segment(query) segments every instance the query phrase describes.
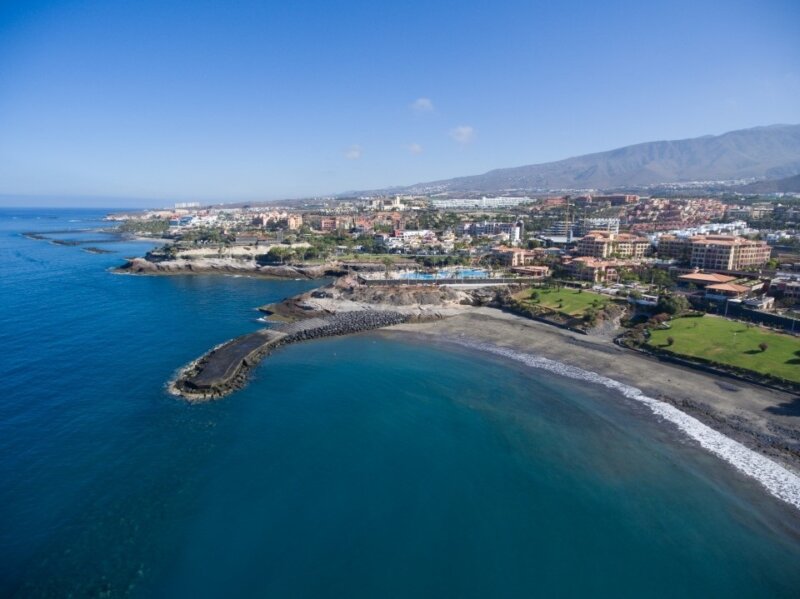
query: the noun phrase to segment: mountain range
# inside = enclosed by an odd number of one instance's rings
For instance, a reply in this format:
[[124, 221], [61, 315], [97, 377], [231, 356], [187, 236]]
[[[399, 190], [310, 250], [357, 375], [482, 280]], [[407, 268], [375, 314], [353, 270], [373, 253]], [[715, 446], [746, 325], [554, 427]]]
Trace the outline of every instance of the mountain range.
[[498, 169], [481, 174], [388, 189], [382, 192], [407, 193], [438, 191], [461, 192], [496, 192], [505, 190], [608, 189], [703, 181], [724, 181], [748, 179], [780, 179], [800, 174], [800, 125], [774, 125], [738, 130], [715, 136], [711, 135], [681, 140], [648, 142], [547, 163]]

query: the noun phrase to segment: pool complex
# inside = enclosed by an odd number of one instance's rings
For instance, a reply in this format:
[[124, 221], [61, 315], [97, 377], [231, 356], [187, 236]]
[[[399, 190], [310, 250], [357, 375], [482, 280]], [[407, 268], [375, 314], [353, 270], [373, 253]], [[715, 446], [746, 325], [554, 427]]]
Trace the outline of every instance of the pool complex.
[[428, 280], [451, 279], [467, 279], [488, 278], [492, 275], [488, 270], [484, 269], [466, 268], [457, 268], [453, 269], [440, 269], [435, 273], [417, 272], [412, 271], [400, 273], [399, 278], [409, 280]]

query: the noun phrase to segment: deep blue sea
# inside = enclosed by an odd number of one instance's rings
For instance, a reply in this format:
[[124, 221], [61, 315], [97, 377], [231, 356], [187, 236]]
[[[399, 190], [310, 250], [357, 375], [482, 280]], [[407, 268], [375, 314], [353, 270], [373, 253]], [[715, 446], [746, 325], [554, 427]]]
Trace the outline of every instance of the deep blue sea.
[[[144, 277], [113, 275], [107, 269], [148, 250], [148, 243], [99, 241], [100, 235], [77, 230], [99, 226], [99, 211], [2, 209], [0, 219], [0, 596], [273, 597], [797, 597], [800, 593], [800, 514], [639, 404], [603, 387], [565, 378], [487, 353], [440, 344], [431, 346], [377, 332], [286, 347], [265, 360], [248, 389], [215, 403], [190, 405], [166, 393], [165, 385], [176, 369], [227, 338], [257, 329], [255, 307], [313, 287], [309, 281], [276, 281], [216, 276]], [[86, 240], [115, 252], [101, 255], [20, 236], [21, 231], [71, 230], [53, 237]]]

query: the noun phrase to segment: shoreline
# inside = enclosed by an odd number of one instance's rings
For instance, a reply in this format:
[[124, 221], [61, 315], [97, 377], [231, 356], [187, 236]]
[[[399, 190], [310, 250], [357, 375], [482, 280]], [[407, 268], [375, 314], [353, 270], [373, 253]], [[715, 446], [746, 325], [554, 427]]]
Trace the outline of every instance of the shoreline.
[[107, 270], [112, 274], [139, 277], [170, 277], [210, 275], [217, 276], [244, 277], [258, 279], [291, 281], [292, 280], [319, 280], [328, 278], [333, 275], [309, 276], [298, 276], [282, 275], [254, 270], [244, 270], [240, 271], [236, 270], [216, 269], [188, 269], [180, 271], [164, 271], [142, 272], [135, 272], [119, 267], [112, 267]]
[[196, 275], [225, 275], [290, 280], [312, 280], [328, 278], [335, 275], [335, 268], [331, 265], [325, 265], [310, 267], [299, 267], [287, 265], [263, 265], [251, 260], [242, 260], [226, 258], [209, 258], [190, 260], [179, 259], [157, 262], [153, 262], [143, 258], [135, 258], [127, 260], [124, 264], [110, 269], [111, 273], [141, 276], [173, 276]]
[[[797, 397], [791, 394], [738, 380], [725, 379], [677, 365], [661, 362], [656, 358], [626, 350], [605, 339], [580, 335], [492, 309], [474, 308], [460, 315], [438, 321], [403, 324], [381, 330], [382, 334], [410, 337], [425, 343], [438, 343], [494, 353], [518, 361], [523, 361], [521, 356], [547, 360], [586, 374], [568, 376], [610, 386], [621, 386], [635, 390], [650, 400], [675, 409], [749, 449], [776, 462], [794, 475], [800, 474], [800, 409], [790, 410]], [[615, 383], [610, 385], [599, 378]]]

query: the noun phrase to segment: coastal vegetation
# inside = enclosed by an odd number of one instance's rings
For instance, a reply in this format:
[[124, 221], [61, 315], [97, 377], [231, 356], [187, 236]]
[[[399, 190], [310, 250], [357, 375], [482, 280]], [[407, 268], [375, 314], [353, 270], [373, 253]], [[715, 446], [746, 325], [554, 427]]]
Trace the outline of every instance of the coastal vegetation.
[[530, 308], [541, 308], [561, 314], [568, 317], [583, 317], [588, 313], [602, 309], [609, 303], [610, 298], [593, 292], [581, 289], [565, 288], [534, 288], [524, 290], [516, 295], [515, 299]]
[[800, 383], [800, 343], [797, 337], [772, 331], [756, 326], [712, 316], [676, 318], [668, 323], [668, 328], [652, 328], [645, 348], [699, 360], [711, 364], [754, 372], [762, 375], [767, 375], [795, 383]]
[[169, 223], [166, 219], [154, 218], [149, 219], [130, 219], [122, 223], [118, 228], [119, 232], [124, 233], [143, 235], [157, 236], [165, 234], [169, 227]]
[[624, 310], [620, 303], [607, 296], [582, 289], [556, 287], [526, 288], [510, 296], [505, 303], [506, 307], [517, 314], [576, 330], [585, 332], [602, 324], [610, 324], [615, 327]]

